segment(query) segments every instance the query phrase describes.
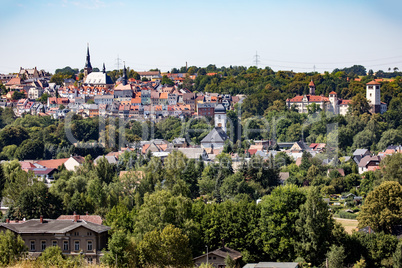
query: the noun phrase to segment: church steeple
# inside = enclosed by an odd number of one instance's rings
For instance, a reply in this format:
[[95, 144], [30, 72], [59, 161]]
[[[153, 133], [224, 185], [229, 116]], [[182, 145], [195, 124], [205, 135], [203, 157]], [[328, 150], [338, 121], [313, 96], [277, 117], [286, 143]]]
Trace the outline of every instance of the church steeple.
[[104, 62], [103, 65], [103, 73], [106, 73], [105, 64]]
[[125, 61], [124, 63], [124, 67], [123, 72], [122, 83], [123, 85], [127, 85], [127, 77], [126, 70]]
[[309, 84], [309, 91], [310, 95], [315, 95], [315, 85], [312, 79], [311, 78], [311, 82]]
[[92, 66], [90, 61], [89, 44], [87, 44], [87, 53], [85, 65], [84, 70], [84, 75], [85, 77], [92, 72]]

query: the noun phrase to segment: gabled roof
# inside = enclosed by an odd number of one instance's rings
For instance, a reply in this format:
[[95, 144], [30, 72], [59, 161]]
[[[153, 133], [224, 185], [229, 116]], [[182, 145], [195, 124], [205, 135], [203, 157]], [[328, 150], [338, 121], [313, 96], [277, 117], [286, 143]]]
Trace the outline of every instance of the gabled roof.
[[[229, 248], [227, 247], [224, 247], [217, 249], [208, 253], [209, 254], [213, 254], [219, 256], [223, 258], [226, 258], [228, 254], [233, 260], [235, 260], [240, 259], [242, 256], [240, 252]], [[197, 257], [192, 260], [195, 260], [201, 258], [207, 255], [208, 254], [204, 254], [202, 255]]]
[[75, 222], [75, 221], [69, 219], [67, 220], [60, 220], [44, 219], [42, 224], [39, 219], [33, 219], [25, 222], [19, 223], [1, 223], [0, 226], [11, 230], [19, 234], [47, 233], [54, 234], [63, 234], [71, 231], [79, 227], [83, 227], [88, 229], [97, 233], [101, 233], [106, 232], [111, 229], [110, 227], [89, 222], [83, 220]]
[[94, 161], [94, 162], [96, 165], [98, 161], [104, 157], [105, 157], [105, 158], [108, 162], [110, 164], [117, 164], [118, 161], [116, 157], [112, 155], [113, 156], [107, 155], [105, 156], [98, 156]]
[[215, 127], [215, 128], [211, 130], [211, 132], [200, 142], [203, 143], [223, 143], [229, 138], [225, 132], [221, 127]]
[[378, 164], [381, 160], [380, 156], [372, 156], [368, 155], [361, 159], [361, 160], [358, 165], [360, 167], [365, 167], [371, 162], [378, 162]]
[[58, 167], [64, 164], [68, 159], [69, 158], [64, 158], [62, 159], [58, 159], [46, 160], [42, 160], [36, 161], [36, 163], [47, 168], [59, 169], [58, 168]]
[[367, 149], [357, 149], [353, 152], [353, 156], [360, 155], [365, 155], [370, 154], [370, 151]]

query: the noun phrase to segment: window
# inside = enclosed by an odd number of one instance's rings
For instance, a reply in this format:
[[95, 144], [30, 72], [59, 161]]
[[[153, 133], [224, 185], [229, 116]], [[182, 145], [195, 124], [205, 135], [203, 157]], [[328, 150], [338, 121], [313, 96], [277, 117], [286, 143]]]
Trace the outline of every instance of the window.
[[370, 97], [372, 97], [372, 93], [370, 93]]
[[43, 252], [46, 248], [46, 241], [41, 241], [41, 249]]
[[93, 262], [92, 257], [88, 257], [87, 259], [87, 263], [90, 264], [94, 263]]
[[93, 250], [93, 248], [92, 241], [88, 241], [87, 246], [87, 250], [89, 251]]
[[74, 236], [79, 236], [79, 232], [74, 232]]
[[30, 244], [30, 249], [31, 251], [35, 251], [35, 241], [31, 241]]
[[92, 232], [87, 232], [87, 236], [92, 236]]
[[52, 241], [52, 246], [57, 246], [57, 241], [55, 240]]
[[79, 251], [80, 249], [80, 245], [79, 241], [75, 241], [74, 244], [74, 249], [75, 251]]
[[63, 244], [63, 250], [68, 250], [69, 249], [69, 245], [68, 241], [64, 241]]

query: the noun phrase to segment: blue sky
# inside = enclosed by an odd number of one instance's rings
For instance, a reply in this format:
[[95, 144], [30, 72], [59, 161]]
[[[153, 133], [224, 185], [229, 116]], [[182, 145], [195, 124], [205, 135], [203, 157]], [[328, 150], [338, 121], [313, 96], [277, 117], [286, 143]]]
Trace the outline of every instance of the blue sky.
[[402, 17], [398, 14], [402, 7], [402, 2], [395, 0], [374, 1], [367, 0], [273, 1], [252, 0], [242, 1], [177, 1], [155, 0], [151, 1], [99, 0], [0, 0], [0, 36], [0, 73], [17, 72], [20, 66], [27, 68], [36, 67], [52, 72], [57, 68], [68, 66], [82, 69], [85, 63], [86, 43], [90, 44], [91, 60], [93, 67], [101, 67], [104, 61], [108, 70], [117, 68], [116, 60], [118, 56], [131, 68], [141, 71], [156, 67], [164, 71], [186, 65], [206, 66], [211, 63], [220, 66], [238, 65], [253, 66], [253, 57], [257, 51], [260, 58], [260, 67], [269, 66], [276, 70], [312, 71], [314, 66], [318, 72], [360, 64], [374, 71], [397, 67], [402, 70]]

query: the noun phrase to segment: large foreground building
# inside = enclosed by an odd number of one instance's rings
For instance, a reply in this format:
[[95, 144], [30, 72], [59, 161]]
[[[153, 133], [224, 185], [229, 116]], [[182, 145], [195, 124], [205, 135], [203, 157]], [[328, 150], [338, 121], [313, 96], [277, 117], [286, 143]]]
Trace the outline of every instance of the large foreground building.
[[80, 219], [80, 215], [74, 215], [72, 219], [43, 219], [43, 218], [11, 223], [9, 221], [0, 224], [0, 231], [10, 230], [17, 235], [20, 235], [28, 249], [29, 253], [32, 257], [38, 257], [48, 246], [59, 246], [65, 256], [77, 256], [82, 255], [88, 263], [99, 263], [102, 253], [101, 251], [107, 247], [108, 232], [110, 227]]

